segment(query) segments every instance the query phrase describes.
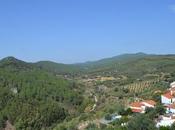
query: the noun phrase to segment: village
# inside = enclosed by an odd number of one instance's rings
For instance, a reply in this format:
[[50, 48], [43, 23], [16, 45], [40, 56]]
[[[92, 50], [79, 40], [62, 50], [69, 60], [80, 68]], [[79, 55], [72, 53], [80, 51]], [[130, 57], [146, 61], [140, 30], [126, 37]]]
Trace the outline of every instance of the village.
[[[172, 83], [171, 83], [169, 88], [164, 92], [163, 93], [160, 98], [160, 103], [153, 100], [147, 100], [147, 99], [140, 101], [131, 102], [127, 108], [125, 110], [130, 109], [133, 114], [146, 114], [147, 110], [151, 109], [155, 109], [158, 104], [164, 107], [165, 113], [161, 115], [154, 119], [156, 123], [156, 126], [157, 128], [162, 127], [171, 127], [175, 122], [175, 82], [174, 82]], [[111, 115], [111, 118], [107, 119], [105, 117], [100, 120], [101, 125], [102, 124], [109, 125], [111, 123], [116, 122], [114, 121], [122, 119], [122, 115], [116, 113]], [[127, 123], [123, 123], [122, 126], [127, 125]]]
[[[129, 112], [129, 114], [131, 110], [132, 116], [131, 117], [137, 115], [144, 114], [142, 115], [147, 114], [147, 111], [156, 109], [157, 106], [159, 106], [163, 107], [163, 111], [166, 111], [161, 113], [164, 113], [159, 115], [160, 116], [154, 116], [158, 113], [153, 113], [154, 120], [157, 128], [164, 127], [171, 127], [175, 122], [175, 82], [172, 82], [169, 87], [166, 91], [161, 94], [160, 98], [160, 102], [156, 102], [156, 101], [150, 99], [140, 100], [140, 99], [130, 103], [125, 109], [125, 111], [127, 111]], [[114, 113], [110, 115], [108, 115], [98, 120], [96, 120], [89, 122], [83, 123], [79, 125], [79, 130], [83, 130], [82, 129], [87, 127], [89, 123], [94, 123], [107, 125], [107, 126], [116, 122], [122, 120], [123, 117], [126, 116], [119, 113]], [[127, 122], [119, 124], [122, 126], [127, 126]], [[130, 116], [128, 117], [130, 118]]]
[[[174, 122], [175, 124], [175, 82], [174, 82], [170, 84], [170, 88], [161, 95], [161, 105], [163, 105], [166, 111], [166, 114], [159, 116], [157, 120], [156, 118], [156, 125], [158, 128], [162, 126], [164, 127], [171, 126]], [[140, 101], [132, 102], [129, 106], [130, 110], [131, 109], [133, 113], [140, 113], [144, 114], [146, 111], [146, 109], [151, 108], [155, 108], [157, 104], [154, 100], [142, 100], [144, 101]]]

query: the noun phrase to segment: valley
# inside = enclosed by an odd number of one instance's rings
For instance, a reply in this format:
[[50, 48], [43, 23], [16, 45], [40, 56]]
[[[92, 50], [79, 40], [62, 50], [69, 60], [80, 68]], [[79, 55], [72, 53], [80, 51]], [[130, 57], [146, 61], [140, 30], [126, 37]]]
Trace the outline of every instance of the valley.
[[[0, 107], [0, 129], [7, 127], [7, 122], [11, 124], [17, 130], [38, 130], [42, 129], [51, 130], [99, 130], [128, 130], [121, 124], [130, 123], [130, 118], [132, 118], [139, 115], [131, 113], [128, 108], [129, 104], [135, 101], [153, 100], [159, 103], [161, 94], [169, 88], [169, 84], [175, 80], [175, 55], [150, 55], [142, 53], [138, 53], [136, 54], [127, 54], [92, 62], [66, 65], [48, 61], [42, 61], [35, 63], [28, 63], [17, 59], [13, 57], [9, 57], [5, 58], [0, 61], [0, 100], [1, 98]], [[121, 120], [105, 124], [101, 123], [101, 120], [111, 118], [110, 115], [122, 115]], [[147, 117], [139, 117], [143, 119]]]

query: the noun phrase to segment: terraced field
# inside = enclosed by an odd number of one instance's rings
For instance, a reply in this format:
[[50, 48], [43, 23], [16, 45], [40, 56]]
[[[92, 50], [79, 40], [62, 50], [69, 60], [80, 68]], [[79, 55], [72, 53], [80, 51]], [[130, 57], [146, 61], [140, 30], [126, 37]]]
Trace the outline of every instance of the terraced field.
[[152, 87], [160, 81], [159, 79], [155, 79], [153, 80], [138, 82], [134, 83], [126, 86], [124, 86], [124, 88], [129, 90], [129, 92], [134, 93], [140, 93], [146, 90], [146, 89], [150, 89], [148, 88]]

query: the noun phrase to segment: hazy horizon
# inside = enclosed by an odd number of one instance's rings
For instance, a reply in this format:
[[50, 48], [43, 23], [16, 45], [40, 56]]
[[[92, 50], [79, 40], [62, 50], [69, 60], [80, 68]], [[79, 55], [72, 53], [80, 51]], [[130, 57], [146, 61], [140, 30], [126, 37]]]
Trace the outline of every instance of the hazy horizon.
[[44, 60], [48, 60], [60, 63], [80, 63], [88, 61], [93, 61], [126, 53], [133, 53], [142, 52], [150, 54], [173, 54], [175, 51], [175, 35], [175, 2], [172, 0], [149, 0], [145, 1], [135, 0], [118, 1], [112, 0], [108, 1], [102, 0], [92, 0], [84, 1], [78, 0], [72, 1], [68, 0], [62, 1], [34, 0], [26, 1], [20, 0], [8, 2], [8, 1], [0, 1], [0, 45], [1, 43], [0, 52], [0, 57], [1, 59], [8, 56], [12, 56], [25, 61], [34, 62]]

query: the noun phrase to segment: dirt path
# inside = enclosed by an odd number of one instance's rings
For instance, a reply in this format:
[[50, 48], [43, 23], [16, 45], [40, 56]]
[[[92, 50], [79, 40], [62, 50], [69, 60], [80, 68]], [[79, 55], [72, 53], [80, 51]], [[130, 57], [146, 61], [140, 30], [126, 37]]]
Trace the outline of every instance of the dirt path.
[[100, 122], [97, 118], [96, 120], [83, 122], [84, 123], [79, 124], [78, 129], [79, 130], [85, 130], [88, 126], [90, 124], [96, 124], [99, 129], [100, 127]]
[[6, 126], [4, 130], [16, 130], [14, 126], [8, 121], [6, 121]]
[[91, 112], [94, 111], [95, 111], [95, 108], [96, 110], [98, 100], [96, 96], [94, 96], [94, 98], [95, 104], [94, 104], [92, 109]]

